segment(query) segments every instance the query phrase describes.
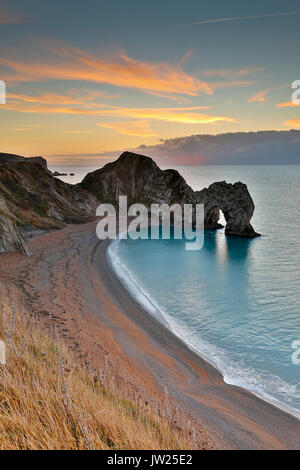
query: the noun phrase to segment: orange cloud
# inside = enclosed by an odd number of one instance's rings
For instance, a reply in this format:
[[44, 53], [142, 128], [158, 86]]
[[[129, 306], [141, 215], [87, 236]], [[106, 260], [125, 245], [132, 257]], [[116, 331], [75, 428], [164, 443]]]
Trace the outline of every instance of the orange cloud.
[[[45, 92], [41, 94], [8, 93], [6, 96], [10, 102], [17, 102], [32, 103], [56, 105], [70, 105], [83, 104], [87, 102], [90, 102], [97, 98], [110, 99], [117, 99], [123, 96], [119, 94], [110, 94], [100, 91], [88, 91], [84, 93], [80, 90], [73, 89], [63, 93]], [[170, 94], [151, 91], [147, 91], [147, 94], [174, 101], [181, 104], [188, 102], [190, 98]]]
[[[107, 95], [99, 91], [92, 91], [84, 92], [77, 90], [71, 90], [64, 93], [57, 93], [47, 92], [40, 94], [31, 95], [22, 93], [7, 93], [7, 102], [4, 109], [7, 110], [26, 113], [55, 114], [79, 114], [82, 109], [82, 114], [89, 114], [87, 113], [83, 113], [83, 110], [91, 110], [96, 108], [107, 107], [107, 105], [94, 102], [96, 98], [105, 96], [107, 99]], [[79, 109], [74, 109], [69, 106], [77, 106]], [[111, 99], [112, 96], [116, 97], [119, 95], [109, 95]]]
[[276, 104], [276, 107], [280, 108], [291, 107], [299, 106], [300, 104], [300, 103], [296, 104], [291, 101], [287, 102], [284, 102]]
[[[89, 103], [82, 103], [80, 107], [74, 108], [65, 106], [41, 104], [35, 103], [30, 103], [32, 104], [21, 102], [12, 102], [5, 105], [4, 110], [26, 113], [43, 114], [68, 114], [97, 115], [100, 113], [100, 107], [107, 107], [103, 104]], [[96, 107], [96, 105], [98, 109], [92, 109]]]
[[72, 80], [81, 80], [98, 83], [106, 83], [115, 86], [167, 93], [177, 93], [192, 96], [196, 96], [201, 92], [212, 95], [213, 91], [208, 83], [197, 79], [183, 71], [180, 65], [172, 65], [168, 63], [152, 63], [133, 59], [124, 53], [107, 58], [100, 58], [79, 49], [50, 47], [50, 52], [54, 53], [54, 59], [35, 61], [29, 62], [25, 61], [1, 58], [0, 63], [14, 72], [2, 77], [6, 80], [19, 81]]
[[267, 91], [263, 91], [254, 95], [248, 99], [248, 102], [265, 102], [266, 100], [265, 95], [266, 97]]
[[104, 93], [100, 91], [90, 91], [83, 93], [79, 90], [71, 90], [64, 93], [59, 93], [47, 92], [40, 94], [36, 94], [32, 95], [21, 93], [8, 93], [6, 97], [8, 102], [15, 103], [20, 102], [38, 104], [61, 105], [72, 105], [89, 103], [99, 97], [107, 99], [117, 98], [121, 95], [113, 95]]
[[120, 134], [132, 136], [148, 137], [152, 137], [157, 135], [151, 129], [147, 121], [143, 120], [139, 120], [141, 121], [120, 122], [102, 123], [98, 123], [98, 126], [104, 127], [109, 129], [113, 129], [116, 132]]
[[204, 108], [203, 107], [159, 108], [122, 108], [120, 107], [115, 109], [107, 109], [99, 110], [98, 115], [108, 115], [112, 116], [115, 115], [132, 118], [139, 119], [157, 120], [161, 121], [172, 122], [187, 124], [205, 124], [218, 122], [220, 121], [235, 122], [235, 119], [224, 116], [213, 116], [195, 112]]
[[277, 90], [287, 86], [284, 84], [264, 90], [254, 95], [248, 99], [248, 102], [265, 102], [266, 100], [266, 96], [270, 93]]
[[296, 118], [292, 119], [287, 121], [286, 120], [284, 124], [289, 127], [294, 128], [300, 128], [300, 118]]
[[187, 124], [206, 124], [218, 122], [236, 122], [235, 119], [225, 116], [218, 116], [199, 113], [200, 110], [212, 108], [208, 106], [164, 108], [134, 108], [111, 106], [107, 107], [106, 105], [97, 103], [88, 103], [84, 101], [75, 107], [66, 106], [63, 102], [61, 106], [55, 103], [53, 104], [18, 102], [8, 102], [4, 109], [7, 110], [27, 113], [50, 114], [69, 114], [78, 115], [101, 116], [113, 116], [129, 118], [141, 120], [155, 120]]

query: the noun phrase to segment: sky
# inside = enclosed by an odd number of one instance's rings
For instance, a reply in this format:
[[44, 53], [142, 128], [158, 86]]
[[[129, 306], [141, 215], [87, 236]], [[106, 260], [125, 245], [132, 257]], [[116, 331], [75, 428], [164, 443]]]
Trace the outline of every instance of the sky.
[[[300, 107], [291, 103], [291, 83], [300, 78], [299, 62], [300, 2], [271, 0], [246, 2], [235, 1], [165, 0], [161, 1], [111, 0], [60, 1], [42, 2], [38, 0], [0, 0], [0, 79], [6, 82], [6, 104], [0, 104], [0, 151], [28, 156], [44, 155], [51, 165], [94, 165], [115, 158], [125, 149], [143, 149], [155, 157], [157, 148], [160, 159], [167, 155], [172, 164], [172, 148], [176, 147], [174, 158], [177, 164], [218, 163], [216, 151], [212, 162], [209, 156], [210, 141], [205, 148], [202, 139], [199, 152], [193, 136], [273, 130], [282, 131], [300, 128]], [[251, 163], [251, 152], [244, 153], [243, 163]], [[288, 137], [299, 140], [298, 133], [288, 133]], [[220, 156], [220, 161], [226, 162], [227, 151]], [[218, 148], [223, 149], [223, 140], [218, 139]], [[246, 138], [246, 148], [252, 145]], [[187, 137], [192, 146], [186, 145]], [[238, 153], [235, 161], [239, 164]]]

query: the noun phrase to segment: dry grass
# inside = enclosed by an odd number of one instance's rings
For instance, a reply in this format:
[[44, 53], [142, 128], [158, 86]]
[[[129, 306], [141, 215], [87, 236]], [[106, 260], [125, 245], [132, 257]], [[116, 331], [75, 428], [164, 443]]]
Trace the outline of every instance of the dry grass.
[[119, 390], [115, 381], [109, 378], [109, 371], [104, 370], [100, 381], [90, 369], [79, 364], [73, 354], [57, 335], [55, 328], [45, 331], [37, 320], [24, 307], [19, 291], [15, 287], [0, 281], [0, 339], [5, 340], [7, 351], [7, 362], [5, 366], [0, 366], [0, 449], [186, 449], [191, 447], [186, 438], [179, 431], [174, 433], [171, 421], [144, 406], [140, 406], [136, 400], [126, 398]]

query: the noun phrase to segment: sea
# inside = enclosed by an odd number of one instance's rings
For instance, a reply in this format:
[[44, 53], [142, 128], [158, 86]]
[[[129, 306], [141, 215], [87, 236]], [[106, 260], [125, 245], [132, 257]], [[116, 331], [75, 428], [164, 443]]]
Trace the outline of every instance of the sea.
[[[235, 182], [240, 181], [247, 185], [256, 207], [252, 222], [254, 229], [261, 234], [260, 238], [248, 239], [226, 236], [223, 229], [205, 232], [203, 249], [197, 251], [185, 251], [185, 240], [130, 240], [115, 240], [110, 246], [108, 254], [113, 269], [134, 298], [157, 319], [221, 372], [226, 383], [242, 387], [300, 418], [300, 166], [284, 165], [202, 166], [175, 167], [194, 190], [200, 190], [217, 181]], [[80, 182], [85, 174], [97, 168], [71, 167], [49, 169], [70, 173], [74, 172], [75, 176], [60, 177], [70, 184]], [[221, 223], [225, 220], [221, 213]]]

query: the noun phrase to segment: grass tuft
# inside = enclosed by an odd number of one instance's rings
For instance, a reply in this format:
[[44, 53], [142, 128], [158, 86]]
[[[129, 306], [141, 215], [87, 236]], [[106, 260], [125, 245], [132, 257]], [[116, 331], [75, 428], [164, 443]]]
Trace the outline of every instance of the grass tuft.
[[80, 364], [72, 352], [59, 336], [54, 326], [48, 332], [24, 305], [18, 288], [9, 283], [0, 281], [0, 339], [6, 342], [6, 365], [0, 365], [0, 449], [191, 449], [188, 436], [175, 430], [164, 413], [159, 413], [148, 406], [142, 406], [137, 397], [128, 398], [122, 393], [109, 373], [107, 363], [100, 379], [90, 368]]

